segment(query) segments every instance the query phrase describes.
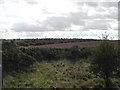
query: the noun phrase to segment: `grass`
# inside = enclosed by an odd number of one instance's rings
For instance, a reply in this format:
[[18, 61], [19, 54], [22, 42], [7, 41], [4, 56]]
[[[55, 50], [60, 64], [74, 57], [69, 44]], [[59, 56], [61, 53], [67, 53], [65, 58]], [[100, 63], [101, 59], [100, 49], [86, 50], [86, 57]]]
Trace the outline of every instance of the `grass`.
[[[74, 63], [67, 60], [52, 60], [54, 61], [49, 61], [35, 62], [28, 71], [20, 73], [18, 74], [17, 72], [14, 76], [12, 75], [7, 75], [7, 76], [3, 78], [3, 87], [6, 88], [81, 88], [81, 89], [85, 88], [89, 88], [104, 87], [104, 81], [103, 79], [99, 77], [94, 77], [96, 76], [92, 74], [89, 69], [90, 65], [90, 63], [84, 60], [81, 60]], [[113, 78], [112, 80], [120, 89], [120, 78]]]

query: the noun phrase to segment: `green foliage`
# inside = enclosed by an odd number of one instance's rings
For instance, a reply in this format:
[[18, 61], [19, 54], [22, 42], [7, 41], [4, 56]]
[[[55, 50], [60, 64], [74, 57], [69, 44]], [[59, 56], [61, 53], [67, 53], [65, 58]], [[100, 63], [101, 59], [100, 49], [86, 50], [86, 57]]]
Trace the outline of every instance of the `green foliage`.
[[93, 70], [95, 73], [100, 73], [98, 74], [102, 75], [106, 77], [110, 77], [112, 75], [113, 71], [115, 71], [117, 68], [117, 62], [118, 64], [117, 59], [117, 51], [113, 43], [112, 43], [108, 41], [101, 41], [95, 48], [93, 54], [92, 66]]
[[118, 54], [117, 50], [118, 51], [114, 44], [115, 43], [109, 42], [111, 41], [104, 39], [106, 40], [101, 41], [94, 49], [93, 56], [92, 60], [93, 58], [91, 65], [91, 69], [95, 74], [100, 76], [104, 78], [105, 83], [105, 87], [107, 88], [111, 88], [115, 87], [112, 82], [111, 79], [111, 77], [113, 77], [115, 72], [117, 71], [119, 66], [118, 67], [118, 63], [120, 63], [118, 59]]
[[76, 60], [77, 59], [79, 58], [79, 53], [80, 55], [78, 46], [74, 46], [70, 48], [70, 54], [69, 58], [72, 59]]
[[116, 76], [120, 76], [120, 46], [118, 44], [117, 46], [117, 58], [118, 56], [117, 61], [117, 67], [118, 65], [117, 70]]
[[2, 40], [2, 50], [13, 48], [15, 48], [17, 46], [14, 40]]
[[2, 60], [3, 71], [4, 73], [19, 72], [22, 70], [24, 70], [30, 66], [34, 61], [35, 63], [35, 59], [33, 57], [26, 54], [20, 51], [20, 50], [16, 48], [12, 48], [10, 49], [4, 50], [2, 56], [3, 57]]
[[50, 48], [36, 48], [26, 49], [22, 48], [24, 49], [19, 49], [23, 52], [26, 53], [31, 56], [33, 56], [36, 60], [40, 61], [45, 60], [50, 60], [55, 59], [53, 60], [57, 59], [55, 60], [64, 58], [64, 49], [60, 49]]
[[78, 48], [78, 46], [74, 46], [70, 48], [69, 51], [68, 53], [67, 51], [67, 55], [66, 55], [68, 59], [72, 60], [73, 61], [79, 60], [80, 59], [84, 59], [85, 57], [85, 59], [89, 57], [91, 54], [91, 48]]
[[[6, 88], [79, 88], [80, 90], [90, 88], [103, 88], [105, 87], [103, 78], [99, 77], [95, 77], [95, 75], [91, 73], [89, 67], [90, 67], [90, 63], [84, 62], [87, 60], [77, 61], [76, 63], [72, 63], [68, 60], [61, 60], [55, 61], [57, 60], [53, 60], [48, 62], [49, 61], [36, 62], [30, 67], [28, 72], [26, 72], [19, 74], [16, 73], [14, 76], [10, 75], [7, 76], [3, 78], [3, 87]], [[119, 84], [120, 78], [113, 78], [112, 81], [117, 84], [120, 89], [120, 84], [120, 82]]]
[[[116, 48], [113, 44], [106, 40], [107, 37], [105, 37], [105, 40], [96, 46], [93, 53], [92, 68], [94, 72], [93, 74], [90, 70], [90, 68], [91, 64], [89, 58], [90, 60], [89, 56], [91, 55], [91, 48], [78, 48], [76, 45], [71, 48], [58, 49], [54, 48], [41, 48], [43, 49], [38, 48], [24, 49], [20, 49], [16, 48], [16, 44], [20, 45], [21, 40], [5, 41], [4, 41], [3, 45], [4, 48], [2, 52], [3, 56], [3, 87], [6, 88], [78, 88], [83, 89], [90, 88], [97, 89], [101, 88], [105, 88], [105, 82], [103, 78], [100, 77], [103, 76], [112, 76], [112, 74], [116, 75], [117, 76], [111, 78], [112, 82], [115, 83], [116, 87], [112, 84], [110, 84], [114, 87], [120, 88], [120, 62], [119, 64], [120, 58], [120, 49]], [[49, 38], [47, 42], [44, 40], [40, 43], [35, 43], [42, 40], [37, 39], [39, 40], [29, 39], [31, 40], [25, 40], [25, 44], [23, 40], [22, 39], [23, 43], [21, 45], [23, 44], [34, 45], [53, 43], [55, 41], [55, 43], [59, 43], [60, 42], [59, 40], [51, 40], [49, 43]], [[65, 42], [69, 42], [69, 40], [60, 40], [64, 43]], [[70, 59], [71, 59], [76, 62], [74, 62], [74, 63], [69, 60]]]
[[64, 49], [54, 48], [33, 48], [27, 49], [21, 48], [20, 50], [25, 53], [26, 53], [31, 56], [33, 56], [36, 60], [40, 61], [45, 60], [54, 60], [52, 59], [57, 60], [62, 59], [66, 59], [75, 60], [73, 61], [78, 60], [84, 58], [86, 58], [91, 55], [91, 49], [89, 48], [79, 48], [75, 46], [74, 46], [70, 48], [64, 48], [66, 49], [62, 48]]

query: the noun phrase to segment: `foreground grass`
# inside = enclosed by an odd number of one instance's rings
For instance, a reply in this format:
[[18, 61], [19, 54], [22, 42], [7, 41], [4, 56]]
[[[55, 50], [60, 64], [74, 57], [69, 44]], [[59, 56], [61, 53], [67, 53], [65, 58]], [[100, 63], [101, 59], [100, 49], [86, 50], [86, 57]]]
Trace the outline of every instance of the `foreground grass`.
[[[73, 63], [67, 60], [58, 60], [56, 61], [52, 61], [46, 62], [48, 61], [39, 62], [35, 62], [32, 66], [31, 64], [31, 69], [25, 72], [19, 74], [11, 75], [7, 75], [7, 76], [3, 78], [3, 87], [6, 88], [82, 88], [80, 89], [87, 88], [96, 88], [105, 87], [104, 84], [104, 80], [98, 76], [97, 77], [91, 73], [89, 69], [90, 65], [89, 62], [83, 60]], [[120, 87], [120, 78], [114, 78], [111, 80], [115, 83], [116, 87]]]

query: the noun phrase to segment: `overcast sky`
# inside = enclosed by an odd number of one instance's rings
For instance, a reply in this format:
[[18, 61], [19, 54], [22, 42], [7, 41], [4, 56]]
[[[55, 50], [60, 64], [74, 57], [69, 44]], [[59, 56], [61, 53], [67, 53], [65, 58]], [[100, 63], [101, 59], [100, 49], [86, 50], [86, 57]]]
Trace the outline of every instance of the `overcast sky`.
[[99, 2], [94, 0], [87, 2], [88, 0], [39, 0], [0, 0], [0, 38], [89, 38], [100, 39], [101, 35], [106, 32], [109, 34], [110, 38], [114, 39], [118, 39], [118, 0], [99, 0]]

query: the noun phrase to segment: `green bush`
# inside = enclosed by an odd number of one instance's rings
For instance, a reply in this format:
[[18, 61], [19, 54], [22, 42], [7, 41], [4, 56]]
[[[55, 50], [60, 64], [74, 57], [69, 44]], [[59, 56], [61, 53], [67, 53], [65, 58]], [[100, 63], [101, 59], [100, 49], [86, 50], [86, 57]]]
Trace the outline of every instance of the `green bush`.
[[110, 82], [109, 78], [113, 76], [113, 72], [117, 70], [118, 66], [118, 62], [119, 63], [117, 59], [117, 49], [113, 43], [107, 40], [103, 40], [105, 41], [101, 41], [95, 48], [93, 54], [92, 66], [91, 67], [93, 68], [91, 68], [93, 72], [100, 75], [105, 79], [106, 85], [107, 87], [110, 83]]
[[88, 48], [79, 48], [76, 46], [74, 46], [70, 48], [65, 48], [61, 49], [57, 48], [33, 48], [27, 49], [21, 48], [20, 50], [25, 53], [26, 53], [31, 56], [33, 56], [36, 60], [40, 61], [45, 60], [51, 60], [55, 59], [53, 60], [65, 59], [76, 60], [86, 58], [91, 55], [91, 50]]
[[15, 48], [10, 48], [12, 49], [4, 50], [2, 56], [3, 57], [2, 60], [3, 72], [20, 72], [21, 70], [25, 70], [32, 64], [33, 64], [34, 61], [35, 63], [35, 58], [20, 51], [19, 49]]
[[67, 53], [67, 58], [73, 61], [74, 61], [87, 58], [91, 55], [91, 49], [90, 48], [86, 48], [82, 47], [84, 48], [79, 48], [78, 46], [74, 46], [72, 47], [71, 47]]
[[70, 59], [74, 59], [74, 60], [78, 59], [80, 54], [78, 46], [74, 46], [70, 48], [70, 52], [69, 57]]

